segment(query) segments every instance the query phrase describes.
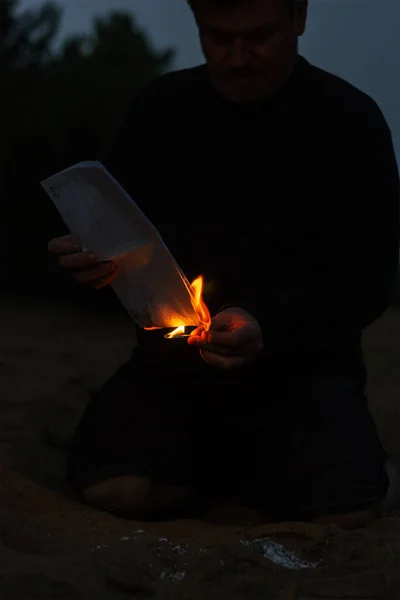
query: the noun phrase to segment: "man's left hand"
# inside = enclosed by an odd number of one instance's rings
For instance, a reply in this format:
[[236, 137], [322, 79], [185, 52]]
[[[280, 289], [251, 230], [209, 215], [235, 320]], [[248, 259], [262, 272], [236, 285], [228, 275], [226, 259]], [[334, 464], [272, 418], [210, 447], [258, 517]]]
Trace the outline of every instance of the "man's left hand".
[[210, 328], [207, 332], [201, 326], [194, 330], [188, 339], [189, 344], [199, 348], [202, 358], [211, 366], [226, 370], [241, 367], [253, 361], [261, 351], [263, 347], [263, 338], [259, 323], [253, 316], [243, 309], [234, 307], [225, 309], [213, 317]]

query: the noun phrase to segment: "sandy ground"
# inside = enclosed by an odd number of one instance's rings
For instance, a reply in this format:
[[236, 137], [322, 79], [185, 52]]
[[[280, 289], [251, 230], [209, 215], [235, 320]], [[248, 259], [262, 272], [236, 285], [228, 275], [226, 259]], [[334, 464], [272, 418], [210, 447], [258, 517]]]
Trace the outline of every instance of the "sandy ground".
[[[5, 299], [3, 311], [2, 427], [3, 433], [2, 478], [2, 599], [7, 600], [71, 600], [145, 598], [180, 600], [244, 600], [379, 599], [398, 600], [400, 596], [400, 519], [398, 515], [388, 515], [366, 528], [351, 532], [300, 523], [254, 526], [249, 522], [245, 525], [213, 525], [191, 520], [152, 524], [119, 519], [80, 504], [63, 481], [65, 453], [51, 444], [52, 435], [66, 442], [91, 392], [127, 358], [135, 340], [130, 319], [101, 317], [66, 308], [29, 305], [16, 299]], [[400, 311], [389, 311], [364, 337], [370, 376], [370, 403], [386, 447], [400, 462]]]

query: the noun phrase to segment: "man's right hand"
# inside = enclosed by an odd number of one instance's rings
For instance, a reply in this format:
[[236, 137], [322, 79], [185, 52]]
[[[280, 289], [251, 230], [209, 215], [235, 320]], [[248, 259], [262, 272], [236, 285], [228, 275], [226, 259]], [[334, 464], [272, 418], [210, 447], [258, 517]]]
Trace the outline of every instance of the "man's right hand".
[[84, 252], [81, 246], [74, 241], [72, 235], [67, 235], [62, 237], [53, 239], [49, 242], [48, 247], [49, 252], [58, 257], [59, 266], [64, 269], [70, 272], [78, 283], [89, 286], [94, 289], [99, 289], [104, 287], [113, 281], [118, 276], [118, 266], [112, 261], [98, 262], [97, 258], [93, 252]]

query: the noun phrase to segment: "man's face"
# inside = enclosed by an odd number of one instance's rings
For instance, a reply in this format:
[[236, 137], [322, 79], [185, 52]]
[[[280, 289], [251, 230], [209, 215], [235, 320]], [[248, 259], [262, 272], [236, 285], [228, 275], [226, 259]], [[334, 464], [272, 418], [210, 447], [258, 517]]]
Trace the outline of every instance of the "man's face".
[[198, 25], [201, 43], [209, 67], [212, 83], [227, 99], [240, 104], [249, 105], [256, 104], [267, 99], [277, 91], [289, 75], [296, 61], [298, 44], [298, 37], [304, 33], [307, 14], [307, 1], [290, 4], [289, 0], [250, 0], [239, 3], [234, 8], [218, 7], [218, 1], [200, 0], [193, 0], [193, 10]]

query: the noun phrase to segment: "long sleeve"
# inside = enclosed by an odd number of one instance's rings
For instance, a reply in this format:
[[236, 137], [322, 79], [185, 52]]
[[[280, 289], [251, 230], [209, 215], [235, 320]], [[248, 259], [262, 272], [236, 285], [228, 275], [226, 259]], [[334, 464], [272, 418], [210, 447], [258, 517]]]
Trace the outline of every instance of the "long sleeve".
[[321, 248], [315, 248], [316, 261], [320, 265], [293, 286], [292, 291], [278, 301], [270, 298], [267, 275], [260, 270], [259, 288], [253, 291], [253, 297], [227, 298], [227, 302], [243, 307], [256, 316], [261, 324], [266, 346], [274, 352], [305, 352], [337, 346], [338, 341], [359, 332], [378, 318], [388, 306], [399, 258], [399, 175], [390, 132], [380, 110], [374, 105], [368, 114], [355, 114], [350, 129], [345, 132], [342, 151], [336, 160], [333, 185], [332, 206], [328, 206], [327, 227]]

